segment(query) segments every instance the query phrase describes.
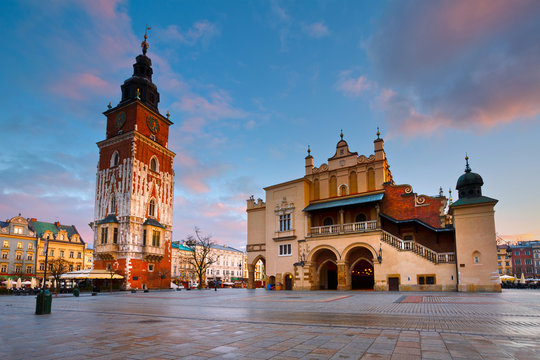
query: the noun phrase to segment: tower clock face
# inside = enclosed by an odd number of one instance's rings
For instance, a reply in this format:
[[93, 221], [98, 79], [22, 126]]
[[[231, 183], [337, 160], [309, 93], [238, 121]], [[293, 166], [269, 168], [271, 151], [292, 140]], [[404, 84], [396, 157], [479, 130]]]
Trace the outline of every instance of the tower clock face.
[[125, 112], [121, 112], [116, 116], [115, 123], [116, 127], [119, 129], [124, 125], [126, 120], [126, 116]]
[[159, 121], [155, 118], [151, 116], [148, 116], [147, 119], [147, 125], [151, 132], [155, 134], [156, 134], [159, 132], [160, 128]]

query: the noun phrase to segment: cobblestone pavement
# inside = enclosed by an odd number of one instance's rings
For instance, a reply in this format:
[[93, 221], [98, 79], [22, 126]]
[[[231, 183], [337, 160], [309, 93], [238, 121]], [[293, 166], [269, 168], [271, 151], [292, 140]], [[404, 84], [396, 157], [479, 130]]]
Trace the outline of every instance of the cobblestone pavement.
[[53, 311], [51, 315], [35, 316], [35, 296], [0, 296], [0, 359], [178, 359], [405, 359], [540, 359], [540, 290], [506, 290], [500, 294], [339, 292], [298, 292], [234, 289], [222, 289], [217, 292], [206, 290], [103, 294], [94, 297], [86, 295], [80, 297], [64, 296], [53, 299]]

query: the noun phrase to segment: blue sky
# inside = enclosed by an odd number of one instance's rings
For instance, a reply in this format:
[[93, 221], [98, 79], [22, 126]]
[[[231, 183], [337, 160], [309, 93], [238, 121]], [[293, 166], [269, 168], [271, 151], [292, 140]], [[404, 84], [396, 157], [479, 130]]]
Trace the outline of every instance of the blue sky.
[[171, 112], [170, 148], [177, 153], [174, 219], [174, 240], [182, 240], [196, 225], [220, 243], [242, 248], [246, 241], [245, 201], [249, 196], [264, 197], [263, 187], [303, 176], [305, 151], [309, 143], [317, 167], [333, 154], [342, 128], [352, 151], [371, 155], [378, 125], [381, 130], [395, 182], [411, 184], [416, 192], [435, 196], [440, 186], [447, 192], [463, 172], [465, 152], [469, 153], [472, 170], [484, 176], [484, 194], [501, 200], [496, 208], [497, 233], [510, 239], [540, 239], [538, 199], [540, 114], [540, 2], [535, 1], [455, 1], [412, 1], [244, 1], [176, 1], [153, 3], [145, 1], [2, 1], [0, 29], [4, 40], [0, 60], [5, 85], [0, 89], [2, 144], [0, 156], [0, 219], [18, 215], [76, 225], [86, 241], [93, 241], [88, 223], [93, 220], [97, 142], [105, 137], [105, 105], [119, 103], [121, 83], [131, 75], [135, 57], [139, 54], [145, 24], [150, 24], [149, 51], [161, 100], [159, 107], [162, 113]]

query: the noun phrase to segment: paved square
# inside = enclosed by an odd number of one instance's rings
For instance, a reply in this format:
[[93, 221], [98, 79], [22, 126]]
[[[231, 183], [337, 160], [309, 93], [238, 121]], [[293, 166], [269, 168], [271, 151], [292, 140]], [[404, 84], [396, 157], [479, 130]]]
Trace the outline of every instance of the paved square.
[[216, 292], [207, 290], [104, 294], [93, 297], [85, 294], [78, 298], [68, 296], [54, 297], [52, 315], [34, 316], [35, 296], [0, 296], [1, 344], [0, 359], [206, 359], [491, 359], [540, 359], [540, 347], [537, 340], [540, 334], [540, 290], [506, 290], [501, 294], [340, 292], [296, 292], [236, 289], [222, 289]]

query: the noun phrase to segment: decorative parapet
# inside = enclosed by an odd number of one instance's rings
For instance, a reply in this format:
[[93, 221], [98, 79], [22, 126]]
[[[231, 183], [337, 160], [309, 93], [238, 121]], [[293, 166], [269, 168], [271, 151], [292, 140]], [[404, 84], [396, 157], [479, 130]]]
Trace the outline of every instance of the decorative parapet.
[[256, 202], [252, 194], [252, 196], [247, 200], [247, 210], [260, 209], [264, 208], [266, 207], [266, 203], [260, 198], [256, 199], [258, 200]]
[[260, 244], [254, 244], [248, 245], [246, 246], [246, 250], [247, 252], [264, 251], [266, 250], [266, 244], [262, 243]]

